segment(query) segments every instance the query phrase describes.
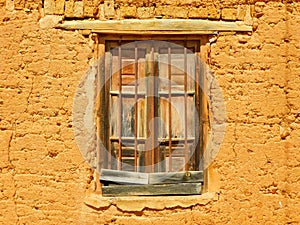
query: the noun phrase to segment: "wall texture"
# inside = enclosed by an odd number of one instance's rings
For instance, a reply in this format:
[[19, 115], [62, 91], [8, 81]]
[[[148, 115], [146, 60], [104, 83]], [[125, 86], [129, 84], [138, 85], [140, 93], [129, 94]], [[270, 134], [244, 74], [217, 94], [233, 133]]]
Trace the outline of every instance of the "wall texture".
[[[296, 1], [203, 1], [191, 0], [173, 1], [163, 0], [154, 2], [141, 0], [89, 1], [76, 1], [0, 0], [0, 150], [0, 224], [185, 224], [300, 224], [299, 210], [300, 206], [300, 70], [300, 3]], [[93, 173], [82, 157], [75, 142], [72, 121], [73, 98], [78, 84], [89, 67], [93, 54], [93, 41], [77, 31], [67, 31], [51, 28], [52, 18], [46, 23], [39, 22], [44, 15], [63, 15], [70, 19], [90, 18], [105, 19], [139, 18], [143, 19], [158, 16], [165, 18], [201, 18], [219, 20], [242, 20], [253, 24], [254, 30], [253, 34], [221, 33], [211, 48], [211, 67], [221, 86], [226, 103], [227, 125], [225, 138], [213, 167], [219, 178], [219, 185], [216, 197], [207, 202], [186, 207], [178, 205], [156, 209], [146, 207], [140, 210], [121, 207], [115, 204], [101, 207], [91, 207], [84, 203], [85, 196], [91, 192], [93, 184]]]

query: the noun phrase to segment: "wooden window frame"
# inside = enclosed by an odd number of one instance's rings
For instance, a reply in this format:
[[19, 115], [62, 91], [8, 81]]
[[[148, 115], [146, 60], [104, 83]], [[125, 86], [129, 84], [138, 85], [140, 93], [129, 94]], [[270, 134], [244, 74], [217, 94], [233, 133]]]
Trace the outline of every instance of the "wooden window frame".
[[[199, 191], [199, 194], [206, 191], [207, 187], [207, 170], [203, 170], [203, 178], [195, 177], [196, 180], [202, 179], [203, 183], [200, 186], [195, 183], [194, 187], [188, 186], [195, 189], [191, 191], [184, 184], [180, 185], [173, 185], [167, 184], [155, 185], [122, 185], [122, 187], [115, 186], [111, 187], [109, 192], [106, 192], [105, 187], [102, 188], [102, 184], [98, 181], [97, 189], [102, 191], [103, 196], [144, 195], [157, 195], [180, 194], [187, 194]], [[105, 35], [97, 36], [96, 40], [95, 57], [98, 58], [103, 58], [106, 52], [105, 43], [106, 41], [117, 40], [171, 40], [169, 41], [178, 40], [196, 40], [200, 42], [200, 51], [195, 54], [205, 63], [209, 64], [209, 56], [210, 50], [209, 35], [169, 35], [123, 35], [122, 36], [116, 35]], [[96, 114], [97, 134], [97, 158], [97, 171], [101, 171], [103, 155], [103, 151], [101, 151], [100, 140], [104, 141], [108, 141], [103, 131], [109, 129], [104, 121], [108, 118], [105, 110], [109, 100], [105, 94], [108, 90], [107, 84], [104, 89], [102, 88], [106, 78], [103, 74], [107, 74], [105, 71], [105, 63], [103, 60], [98, 67], [97, 88], [100, 94], [97, 100]], [[201, 114], [200, 123], [200, 127], [201, 133], [199, 141], [201, 145], [202, 153], [205, 151], [206, 141], [209, 128], [208, 121], [208, 107], [206, 107], [208, 103], [204, 94], [201, 94], [200, 116]], [[180, 176], [183, 182], [193, 181], [194, 177], [190, 172], [187, 173], [183, 172], [173, 176]], [[102, 175], [96, 179], [100, 181], [100, 178], [109, 175], [110, 171], [102, 170]], [[147, 179], [155, 179], [155, 174], [148, 174]], [[201, 88], [205, 88], [205, 79], [202, 80]], [[202, 92], [207, 91], [203, 89]], [[204, 73], [207, 71], [201, 71]], [[181, 191], [178, 192], [179, 188]]]

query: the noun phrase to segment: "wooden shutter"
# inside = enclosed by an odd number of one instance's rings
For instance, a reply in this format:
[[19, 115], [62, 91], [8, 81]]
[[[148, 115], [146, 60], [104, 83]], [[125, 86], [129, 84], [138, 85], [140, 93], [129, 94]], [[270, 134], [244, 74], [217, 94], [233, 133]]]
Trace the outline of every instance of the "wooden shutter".
[[[108, 100], [106, 115], [109, 115], [105, 126], [107, 131], [104, 139], [108, 153], [104, 154], [103, 165], [100, 177], [103, 184], [103, 195], [134, 195], [195, 194], [200, 194], [203, 181], [203, 173], [200, 169], [198, 155], [200, 150], [196, 150], [196, 153], [191, 153], [190, 149], [193, 149], [199, 138], [195, 135], [199, 129], [199, 101], [201, 100], [199, 88], [195, 83], [194, 79], [199, 79], [198, 65], [195, 59], [186, 48], [176, 48], [168, 44], [155, 46], [144, 42], [121, 46], [121, 42], [114, 41], [106, 43], [105, 77], [111, 77], [106, 83], [105, 95]], [[199, 41], [179, 41], [181, 45], [189, 48], [196, 52], [199, 47]], [[160, 124], [153, 118], [160, 117], [164, 124]], [[193, 74], [194, 78], [189, 77], [184, 71]], [[146, 78], [146, 82], [140, 82], [142, 78]], [[160, 82], [165, 79], [166, 83]]]

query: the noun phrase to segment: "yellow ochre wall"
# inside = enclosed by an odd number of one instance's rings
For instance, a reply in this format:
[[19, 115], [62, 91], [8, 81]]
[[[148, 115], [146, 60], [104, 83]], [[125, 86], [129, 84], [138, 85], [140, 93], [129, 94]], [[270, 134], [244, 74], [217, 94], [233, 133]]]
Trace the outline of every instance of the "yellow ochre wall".
[[[208, 224], [300, 224], [300, 78], [300, 1], [244, 1], [228, 0], [210, 1], [188, 0], [175, 1], [169, 0], [148, 1], [144, 0], [76, 1], [0, 0], [0, 209], [0, 224], [34, 224], [38, 225], [49, 224], [160, 224]], [[76, 144], [72, 119], [73, 98], [79, 82], [88, 69], [93, 56], [93, 40], [79, 32], [53, 28], [53, 24], [63, 16], [67, 19], [93, 18], [98, 19], [146, 19], [158, 16], [165, 18], [183, 18], [234, 21], [243, 21], [253, 26], [253, 33], [220, 33], [216, 41], [211, 46], [210, 67], [217, 79], [222, 90], [226, 107], [226, 133], [218, 155], [211, 167], [215, 178], [211, 177], [212, 184], [217, 180], [213, 197], [191, 204], [172, 203], [172, 197], [162, 197], [159, 205], [152, 199], [145, 203], [145, 207], [132, 207], [136, 201], [119, 204], [115, 203], [99, 205], [87, 204], [86, 196], [91, 193], [94, 185], [93, 172], [83, 158]]]

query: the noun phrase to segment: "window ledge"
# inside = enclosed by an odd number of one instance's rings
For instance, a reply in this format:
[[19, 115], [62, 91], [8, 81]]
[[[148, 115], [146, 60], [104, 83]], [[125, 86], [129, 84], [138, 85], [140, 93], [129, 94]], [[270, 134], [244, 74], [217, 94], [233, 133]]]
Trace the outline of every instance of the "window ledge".
[[162, 210], [167, 208], [171, 208], [178, 207], [187, 208], [196, 205], [206, 205], [211, 202], [218, 200], [218, 194], [214, 192], [208, 192], [210, 193], [205, 193], [201, 195], [181, 196], [163, 196], [139, 197], [135, 196], [123, 197], [103, 197], [99, 194], [93, 193], [87, 195], [84, 201], [86, 205], [96, 209], [107, 208], [113, 205], [123, 211], [141, 211], [147, 208], [148, 209]]

